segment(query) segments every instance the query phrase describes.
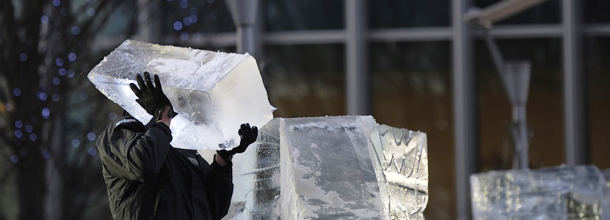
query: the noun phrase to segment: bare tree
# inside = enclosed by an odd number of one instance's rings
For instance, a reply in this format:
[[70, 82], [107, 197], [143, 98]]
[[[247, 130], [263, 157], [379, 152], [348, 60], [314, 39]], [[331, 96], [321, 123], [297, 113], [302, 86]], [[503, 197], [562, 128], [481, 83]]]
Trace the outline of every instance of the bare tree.
[[[94, 144], [96, 131], [101, 131], [110, 119], [99, 116], [118, 111], [115, 105], [108, 105], [108, 100], [96, 91], [87, 79], [86, 74], [100, 59], [104, 52], [92, 47], [93, 42], [108, 21], [114, 9], [123, 4], [134, 4], [133, 1], [107, 0], [28, 0], [21, 1], [1, 0], [0, 8], [0, 190], [10, 185], [17, 188], [15, 201], [9, 201], [17, 212], [17, 219], [81, 219], [104, 218], [109, 216], [105, 188], [99, 171], [100, 167]], [[0, 211], [0, 219], [7, 219], [6, 212]], [[135, 25], [133, 14], [129, 25]]]

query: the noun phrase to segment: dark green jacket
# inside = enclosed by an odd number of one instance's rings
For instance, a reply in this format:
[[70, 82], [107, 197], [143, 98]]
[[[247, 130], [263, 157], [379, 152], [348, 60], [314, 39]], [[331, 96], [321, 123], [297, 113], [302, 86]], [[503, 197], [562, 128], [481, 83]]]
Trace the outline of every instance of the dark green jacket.
[[116, 219], [220, 219], [227, 214], [229, 208], [233, 190], [232, 177], [232, 163], [221, 167], [215, 161], [210, 165], [194, 150], [177, 149], [170, 146], [172, 138], [170, 129], [164, 123], [156, 123], [149, 128], [132, 118], [126, 118], [114, 124], [109, 125], [104, 133], [100, 135], [97, 144], [102, 164], [102, 172], [107, 188], [112, 215]]

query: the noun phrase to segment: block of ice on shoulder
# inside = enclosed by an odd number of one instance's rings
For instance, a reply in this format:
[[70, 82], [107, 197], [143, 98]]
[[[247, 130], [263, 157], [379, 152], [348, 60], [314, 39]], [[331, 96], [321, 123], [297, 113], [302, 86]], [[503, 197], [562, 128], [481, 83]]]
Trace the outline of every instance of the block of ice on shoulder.
[[135, 76], [146, 71], [152, 74], [158, 74], [165, 93], [168, 97], [178, 115], [172, 120], [171, 127], [173, 138], [172, 145], [177, 148], [194, 149], [209, 149], [232, 148], [239, 144], [239, 136], [237, 132], [241, 123], [247, 123], [254, 126], [261, 127], [273, 118], [272, 112], [273, 108], [269, 103], [268, 98], [255, 59], [247, 54], [240, 54], [217, 52], [170, 46], [165, 46], [129, 40], [128, 39], [106, 57], [89, 73], [88, 77], [98, 90], [111, 100], [119, 105], [141, 122], [146, 123], [152, 118], [146, 111], [135, 102], [136, 97], [129, 87], [129, 83], [135, 83]]
[[606, 208], [608, 190], [604, 176], [595, 166], [562, 166], [535, 170], [519, 170], [493, 171], [471, 175], [472, 207], [474, 219], [524, 219], [550, 219], [557, 220], [580, 219], [608, 219], [610, 210]]
[[370, 142], [368, 136], [368, 129], [376, 125], [372, 117], [350, 116], [346, 117], [330, 117], [282, 119], [280, 123], [281, 150], [281, 174], [282, 178], [281, 187], [281, 219], [383, 219], [384, 215], [377, 181], [369, 152]]

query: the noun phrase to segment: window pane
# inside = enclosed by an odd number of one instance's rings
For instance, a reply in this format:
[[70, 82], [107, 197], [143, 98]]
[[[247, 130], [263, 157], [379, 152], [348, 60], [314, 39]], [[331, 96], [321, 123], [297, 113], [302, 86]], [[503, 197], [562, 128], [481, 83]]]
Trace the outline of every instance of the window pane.
[[280, 0], [265, 0], [264, 3], [264, 24], [267, 31], [307, 30], [336, 29], [343, 29], [344, 25], [344, 0], [326, 0], [322, 1], [316, 0], [302, 0], [298, 1]]
[[[378, 123], [413, 130], [420, 130], [427, 133], [428, 139], [430, 186], [430, 196], [428, 207], [425, 212], [426, 218], [435, 219], [448, 219], [452, 217], [454, 188], [453, 181], [454, 165], [453, 154], [452, 85], [451, 80], [450, 59], [451, 51], [449, 42], [413, 42], [409, 43], [370, 43], [370, 60], [372, 79], [373, 115]], [[452, 210], [440, 212], [434, 210]]]
[[301, 117], [335, 115], [342, 115], [346, 114], [345, 106], [344, 47], [341, 43], [331, 45], [309, 45], [269, 46], [265, 49], [266, 57], [258, 60], [259, 67], [264, 67], [263, 76], [268, 87], [268, 94], [271, 104], [278, 108], [274, 113], [274, 117]]
[[610, 13], [608, 13], [608, 8], [610, 8], [610, 1], [604, 0], [588, 0], [582, 1], [583, 7], [583, 18], [586, 23], [605, 23], [610, 22]]
[[[498, 23], [498, 25], [530, 24], [546, 24], [561, 23], [561, 1], [546, 1], [538, 5], [516, 14]], [[477, 7], [482, 9], [489, 6], [501, 1], [502, 0], [474, 0], [474, 5]]]
[[[530, 140], [529, 151], [530, 168], [538, 168], [548, 166], [556, 166], [562, 164], [564, 160], [563, 115], [563, 98], [561, 64], [561, 39], [554, 38], [552, 39], [505, 40], [496, 41], [505, 60], [529, 60], [532, 66], [527, 108], [527, 126], [534, 132]], [[513, 143], [508, 128], [512, 121], [512, 108], [498, 73], [492, 62], [487, 46], [481, 41], [476, 41], [476, 70], [478, 81], [480, 141], [480, 167], [481, 171], [512, 168]]]
[[585, 54], [584, 59], [584, 68], [588, 78], [589, 118], [590, 157], [592, 163], [602, 169], [606, 169], [610, 168], [610, 160], [607, 159], [610, 154], [610, 147], [607, 146], [610, 141], [610, 137], [608, 134], [608, 125], [610, 125], [610, 114], [608, 114], [610, 107], [610, 73], [610, 63], [607, 61], [610, 56], [610, 37], [590, 37], [584, 39], [584, 50]]
[[419, 1], [411, 0], [407, 1], [403, 0], [389, 0], [385, 1], [367, 1], [369, 10], [369, 28], [396, 28], [413, 27], [436, 26], [450, 26], [450, 9], [451, 5], [449, 0], [435, 0]]
[[210, 33], [235, 32], [235, 27], [232, 18], [225, 1], [221, 0], [193, 1], [169, 0], [160, 1], [161, 5], [160, 11], [162, 12], [161, 30], [163, 34], [171, 34], [178, 37], [183, 33], [191, 34], [192, 33]]

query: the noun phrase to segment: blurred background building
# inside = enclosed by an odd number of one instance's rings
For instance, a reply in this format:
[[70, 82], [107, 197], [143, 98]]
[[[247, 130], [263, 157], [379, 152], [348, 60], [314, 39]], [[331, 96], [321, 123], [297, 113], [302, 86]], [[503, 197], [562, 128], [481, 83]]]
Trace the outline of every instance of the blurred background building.
[[[475, 172], [512, 168], [513, 144], [508, 128], [512, 120], [511, 106], [482, 37], [481, 30], [464, 22], [464, 15], [474, 7], [485, 8], [501, 0], [388, 0], [384, 1], [362, 0], [259, 0], [254, 28], [254, 56], [258, 61], [271, 104], [278, 107], [274, 117], [297, 117], [354, 114], [371, 114], [379, 123], [428, 133], [430, 189], [426, 218], [432, 220], [469, 219], [468, 174]], [[0, 142], [0, 219], [111, 219], [95, 143], [96, 136], [110, 123], [120, 117], [122, 110], [99, 93], [86, 78], [88, 72], [125, 39], [237, 53], [238, 35], [225, 0], [4, 0], [0, 4]], [[490, 32], [507, 60], [530, 60], [531, 76], [527, 115], [530, 132], [529, 163], [531, 168], [572, 164], [593, 164], [602, 169], [610, 168], [610, 129], [610, 61], [610, 2], [603, 0], [548, 0], [494, 25]]]

